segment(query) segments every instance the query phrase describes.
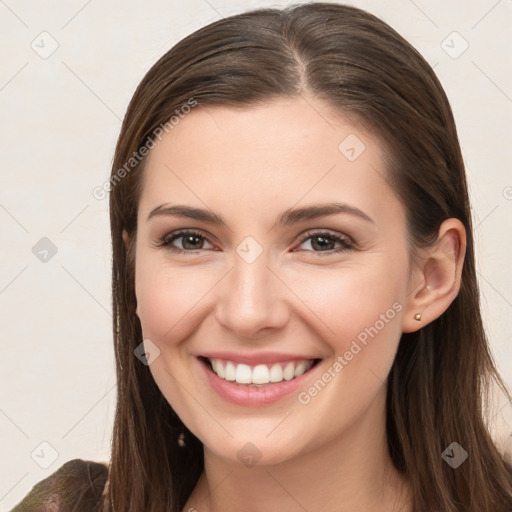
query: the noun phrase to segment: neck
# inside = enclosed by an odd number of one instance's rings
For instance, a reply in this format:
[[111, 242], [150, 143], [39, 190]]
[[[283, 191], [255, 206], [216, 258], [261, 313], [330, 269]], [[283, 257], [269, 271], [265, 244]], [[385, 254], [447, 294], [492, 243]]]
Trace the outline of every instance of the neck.
[[394, 467], [388, 452], [385, 427], [385, 385], [364, 416], [339, 435], [319, 448], [279, 464], [247, 467], [240, 463], [220, 457], [205, 446], [205, 469], [182, 512], [233, 512], [241, 510], [248, 512], [261, 512], [278, 509], [282, 512], [293, 512], [307, 510], [321, 510], [325, 512], [361, 512], [369, 510], [378, 510], [382, 512], [412, 512], [412, 505], [408, 481]]

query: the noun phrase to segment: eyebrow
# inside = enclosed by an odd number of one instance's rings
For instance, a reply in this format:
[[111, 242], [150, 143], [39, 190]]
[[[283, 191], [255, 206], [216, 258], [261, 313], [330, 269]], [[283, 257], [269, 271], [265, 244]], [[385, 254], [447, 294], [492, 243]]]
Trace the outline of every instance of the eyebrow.
[[[305, 221], [327, 216], [339, 214], [349, 214], [360, 218], [366, 221], [374, 224], [374, 222], [368, 215], [358, 208], [342, 203], [328, 203], [293, 209], [287, 209], [277, 219], [274, 226], [288, 226]], [[172, 216], [188, 218], [219, 226], [228, 227], [223, 217], [208, 210], [184, 205], [174, 205], [162, 204], [151, 211], [148, 216], [147, 221], [158, 216]]]

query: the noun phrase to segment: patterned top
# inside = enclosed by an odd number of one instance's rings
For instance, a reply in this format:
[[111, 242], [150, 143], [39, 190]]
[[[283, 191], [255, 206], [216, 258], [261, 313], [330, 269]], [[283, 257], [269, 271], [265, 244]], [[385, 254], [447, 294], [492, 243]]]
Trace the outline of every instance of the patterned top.
[[101, 498], [106, 482], [108, 471], [108, 464], [75, 459], [66, 463], [45, 479], [36, 484], [23, 500], [14, 507], [10, 512], [98, 512]]

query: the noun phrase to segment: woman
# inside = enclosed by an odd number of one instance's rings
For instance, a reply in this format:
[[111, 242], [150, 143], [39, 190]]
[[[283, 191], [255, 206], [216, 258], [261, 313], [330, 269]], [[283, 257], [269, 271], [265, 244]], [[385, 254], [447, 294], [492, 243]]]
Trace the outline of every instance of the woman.
[[356, 511], [512, 511], [512, 474], [491, 440], [482, 411], [492, 381], [506, 389], [492, 361], [481, 320], [467, 184], [453, 116], [444, 91], [429, 65], [402, 37], [376, 17], [353, 7], [316, 3], [281, 10], [265, 9], [226, 18], [187, 36], [159, 60], [142, 80], [129, 106], [119, 138], [109, 185], [113, 258], [114, 337], [117, 367], [118, 398], [108, 482], [106, 468], [91, 462], [73, 461], [46, 481], [13, 510], [173, 511], [292, 510]]

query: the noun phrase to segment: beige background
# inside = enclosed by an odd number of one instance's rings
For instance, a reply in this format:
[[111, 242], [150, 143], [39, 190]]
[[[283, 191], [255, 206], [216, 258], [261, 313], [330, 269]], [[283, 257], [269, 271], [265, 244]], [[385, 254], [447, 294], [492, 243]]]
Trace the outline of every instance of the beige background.
[[[0, 219], [2, 256], [0, 267], [0, 305], [2, 333], [2, 356], [0, 360], [0, 512], [9, 510], [33, 485], [72, 458], [107, 460], [115, 398], [113, 356], [111, 345], [110, 263], [107, 200], [96, 200], [92, 191], [108, 178], [115, 142], [127, 104], [135, 88], [149, 67], [180, 38], [211, 21], [251, 8], [286, 5], [290, 2], [217, 0], [163, 1], [78, 0], [45, 2], [0, 0], [0, 37], [3, 58], [0, 73], [1, 164]], [[509, 385], [512, 381], [512, 273], [510, 269], [512, 250], [512, 178], [511, 174], [512, 70], [510, 63], [512, 3], [505, 0], [454, 1], [398, 0], [389, 1], [363, 0], [348, 3], [367, 9], [391, 24], [427, 58], [446, 89], [456, 118], [470, 183], [476, 229], [478, 265], [485, 319], [497, 363]], [[512, 427], [501, 426], [500, 446]], [[501, 397], [496, 403], [496, 414], [506, 405]], [[495, 417], [500, 419], [510, 410], [506, 407]]]

